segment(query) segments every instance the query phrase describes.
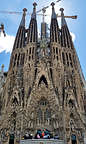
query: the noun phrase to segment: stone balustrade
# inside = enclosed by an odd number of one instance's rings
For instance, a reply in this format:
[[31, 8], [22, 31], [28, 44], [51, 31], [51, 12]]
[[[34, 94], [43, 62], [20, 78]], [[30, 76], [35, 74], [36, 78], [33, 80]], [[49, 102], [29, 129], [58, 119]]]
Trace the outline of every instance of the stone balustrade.
[[22, 140], [21, 139], [20, 144], [64, 144], [64, 141], [60, 140], [55, 139], [57, 140], [53, 139], [33, 139], [31, 140]]

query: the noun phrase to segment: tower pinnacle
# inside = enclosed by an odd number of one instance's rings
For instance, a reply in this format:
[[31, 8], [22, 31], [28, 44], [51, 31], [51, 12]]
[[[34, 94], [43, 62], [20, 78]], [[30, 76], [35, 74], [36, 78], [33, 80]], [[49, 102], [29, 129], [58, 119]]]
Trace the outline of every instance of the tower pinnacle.
[[25, 18], [27, 10], [25, 7], [23, 10], [23, 14], [22, 19], [20, 25], [21, 26], [25, 26]]
[[57, 18], [54, 7], [55, 3], [53, 2], [51, 3], [52, 9], [52, 15], [51, 20], [50, 33], [50, 41], [53, 42], [60, 42], [59, 35], [60, 37], [59, 32], [59, 28]]
[[31, 19], [32, 17], [32, 19], [36, 19], [36, 9], [37, 3], [35, 1], [33, 4], [33, 11]]
[[37, 3], [35, 2], [33, 3], [34, 9], [36, 9]]
[[32, 42], [30, 43], [34, 42], [37, 42], [37, 27], [36, 14], [36, 7], [37, 5], [35, 1], [33, 4], [33, 11], [30, 22], [28, 34], [27, 39], [27, 43]]
[[54, 8], [55, 3], [53, 2], [51, 3], [52, 9], [52, 18], [56, 18], [55, 19], [57, 18]]
[[53, 1], [51, 4], [52, 8], [54, 8], [55, 3]]
[[23, 15], [26, 16], [27, 9], [25, 7], [23, 10]]
[[67, 25], [66, 22], [65, 18], [64, 17], [64, 9], [62, 8], [60, 8], [61, 14], [61, 26]]
[[62, 8], [60, 8], [61, 14], [62, 16], [63, 14], [64, 9]]

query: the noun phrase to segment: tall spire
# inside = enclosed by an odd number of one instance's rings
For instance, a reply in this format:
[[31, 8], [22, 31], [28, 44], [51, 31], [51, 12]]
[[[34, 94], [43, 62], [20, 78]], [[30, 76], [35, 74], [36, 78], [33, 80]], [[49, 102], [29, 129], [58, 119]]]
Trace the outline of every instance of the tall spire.
[[29, 42], [33, 43], [31, 42], [37, 42], [38, 37], [37, 34], [37, 27], [36, 14], [36, 7], [37, 5], [34, 1], [33, 6], [33, 12], [31, 18], [28, 32], [27, 39], [27, 43], [31, 43]]
[[64, 17], [64, 9], [62, 8], [60, 8], [61, 14], [61, 27], [65, 26], [66, 24], [67, 26], [66, 21]]
[[51, 3], [52, 9], [52, 19], [57, 19], [57, 18], [54, 7], [55, 3], [53, 2]]
[[45, 21], [45, 15], [46, 9], [44, 7], [42, 10], [43, 15], [43, 19], [41, 25], [41, 41], [44, 37], [45, 39], [48, 38], [48, 34], [47, 29], [48, 31], [48, 26], [46, 22]]
[[21, 48], [25, 46], [25, 18], [27, 9], [25, 7], [23, 10], [23, 14], [22, 19], [19, 26], [16, 36], [13, 48], [13, 50], [17, 48]]
[[27, 10], [25, 7], [23, 10], [23, 14], [22, 19], [20, 25], [20, 26], [24, 26], [25, 28], [25, 18]]
[[60, 8], [61, 14], [61, 45], [64, 47], [71, 47], [72, 49], [73, 45], [72, 40], [68, 27], [64, 16], [64, 11], [63, 13], [64, 9], [62, 8]]
[[34, 1], [33, 6], [33, 12], [31, 17], [32, 19], [36, 19], [36, 7], [37, 5]]
[[50, 33], [50, 41], [52, 42], [56, 42], [60, 43], [60, 38], [59, 29], [58, 25], [57, 18], [54, 8], [55, 3], [54, 5], [53, 1], [51, 4], [52, 8], [52, 13], [51, 20]]

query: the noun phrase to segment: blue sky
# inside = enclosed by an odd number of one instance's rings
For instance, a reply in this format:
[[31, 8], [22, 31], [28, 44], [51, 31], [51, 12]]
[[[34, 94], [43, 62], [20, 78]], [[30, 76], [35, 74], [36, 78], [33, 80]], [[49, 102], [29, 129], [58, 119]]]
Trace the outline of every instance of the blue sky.
[[[70, 31], [71, 32], [75, 35], [72, 36], [75, 36], [74, 44], [79, 58], [83, 73], [84, 73], [85, 78], [86, 80], [86, 59], [85, 61], [86, 55], [86, 20], [85, 16], [86, 4], [86, 0], [80, 1], [82, 0], [61, 0], [61, 2], [57, 3], [55, 7], [56, 13], [60, 14], [59, 8], [62, 7], [66, 10], [64, 11], [65, 15], [78, 15], [78, 19], [77, 20], [67, 19], [67, 23]], [[15, 38], [18, 27], [21, 20], [22, 15], [14, 15], [4, 14], [0, 13], [0, 23], [4, 23], [5, 27], [5, 30], [7, 34], [7, 36], [6, 38], [0, 37], [0, 68], [3, 63], [5, 66], [5, 71], [7, 71], [9, 66], [10, 56], [10, 52], [12, 49], [13, 42]], [[2, 0], [0, 6], [0, 11], [4, 10], [7, 11], [22, 11], [23, 8], [27, 8], [28, 10], [28, 12], [32, 12], [33, 7], [32, 5], [34, 1], [32, 0]], [[37, 10], [38, 10], [44, 6], [45, 6], [49, 5], [52, 1], [53, 0], [35, 0], [36, 3], [37, 1], [38, 7], [37, 5]], [[30, 26], [29, 25], [30, 17], [31, 16], [27, 15], [26, 20], [26, 27]], [[49, 15], [50, 15], [51, 11], [51, 7], [45, 12]], [[42, 19], [43, 18], [38, 16], [37, 18], [38, 22], [39, 25], [40, 23], [40, 22]], [[49, 16], [45, 19], [50, 25], [50, 16]], [[38, 28], [40, 32], [40, 25]]]

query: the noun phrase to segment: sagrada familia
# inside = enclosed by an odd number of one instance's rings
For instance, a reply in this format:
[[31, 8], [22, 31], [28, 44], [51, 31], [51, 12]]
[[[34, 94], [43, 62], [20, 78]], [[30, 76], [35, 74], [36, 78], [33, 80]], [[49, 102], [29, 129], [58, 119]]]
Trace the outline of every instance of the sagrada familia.
[[0, 136], [2, 136], [2, 139], [5, 139], [7, 133], [15, 133], [15, 137], [17, 138], [21, 135], [28, 131], [34, 135], [38, 129], [48, 129], [54, 135], [58, 135], [60, 140], [65, 140], [65, 144], [73, 144], [72, 136], [75, 136], [75, 144], [84, 144], [84, 142], [86, 131], [86, 83], [83, 75], [78, 57], [66, 22], [64, 15], [64, 9], [62, 8], [60, 9], [61, 13], [61, 28], [59, 28], [57, 18], [54, 7], [53, 1], [51, 5], [52, 7], [52, 11], [50, 27], [50, 36], [47, 35], [47, 24], [44, 22], [41, 23], [41, 37], [39, 41], [37, 29], [36, 10], [36, 3], [33, 4], [33, 11], [28, 29], [25, 28], [25, 23], [26, 9], [23, 9], [23, 15], [16, 36], [11, 56], [10, 61], [9, 69], [7, 73], [3, 71], [3, 66], [0, 75]]

